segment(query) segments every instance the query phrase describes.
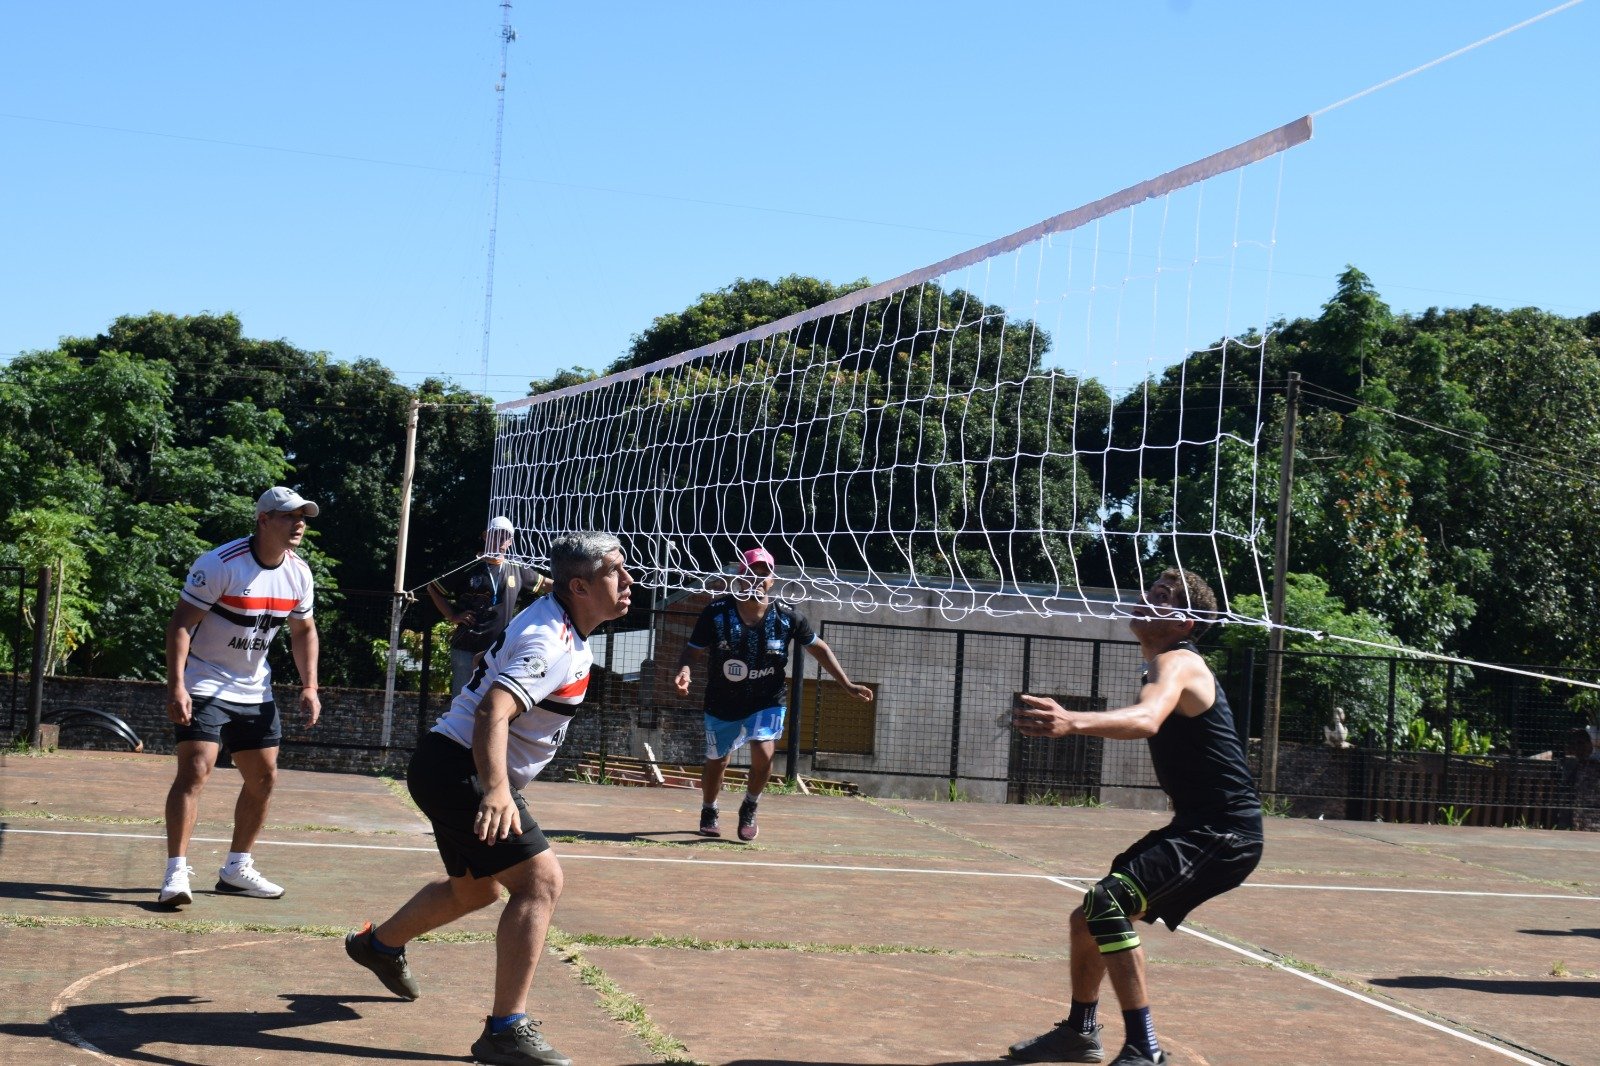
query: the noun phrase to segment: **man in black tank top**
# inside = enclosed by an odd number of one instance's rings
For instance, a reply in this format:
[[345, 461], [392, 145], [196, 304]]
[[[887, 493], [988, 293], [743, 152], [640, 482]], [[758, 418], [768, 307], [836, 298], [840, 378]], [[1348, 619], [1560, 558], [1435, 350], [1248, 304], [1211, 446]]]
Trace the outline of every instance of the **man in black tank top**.
[[1225, 694], [1192, 642], [1218, 612], [1215, 594], [1198, 575], [1170, 568], [1150, 587], [1130, 624], [1147, 664], [1137, 703], [1107, 712], [1073, 712], [1046, 698], [1024, 695], [1012, 721], [1020, 733], [1038, 738], [1080, 734], [1112, 739], [1146, 739], [1158, 781], [1173, 803], [1174, 817], [1170, 825], [1148, 834], [1113, 860], [1110, 875], [1090, 888], [1071, 918], [1072, 1001], [1068, 1018], [1046, 1033], [1011, 1046], [1010, 1056], [1021, 1061], [1100, 1062], [1104, 1059], [1096, 1016], [1101, 980], [1109, 973], [1123, 1015], [1127, 1040], [1112, 1066], [1158, 1066], [1169, 1061], [1156, 1039], [1144, 980], [1144, 954], [1132, 921], [1162, 921], [1174, 930], [1197, 905], [1240, 885], [1255, 868], [1262, 854], [1262, 821], [1259, 799]]

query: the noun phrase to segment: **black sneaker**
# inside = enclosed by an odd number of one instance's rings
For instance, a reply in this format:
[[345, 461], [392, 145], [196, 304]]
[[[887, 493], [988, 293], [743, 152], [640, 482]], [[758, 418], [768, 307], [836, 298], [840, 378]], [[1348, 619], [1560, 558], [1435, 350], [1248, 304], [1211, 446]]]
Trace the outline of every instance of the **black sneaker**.
[[747, 799], [740, 806], [738, 818], [738, 836], [741, 841], [748, 842], [752, 841], [757, 837], [759, 830], [756, 822], [757, 804]]
[[408, 1000], [417, 1000], [420, 996], [420, 986], [411, 973], [403, 949], [398, 955], [389, 955], [378, 951], [372, 946], [373, 926], [369, 921], [361, 930], [348, 933], [345, 938], [345, 950], [351, 959], [371, 970], [391, 992]]
[[1043, 1034], [1014, 1044], [1008, 1050], [1008, 1055], [1015, 1060], [1028, 1062], [1101, 1063], [1105, 1054], [1098, 1036], [1102, 1026], [1096, 1024], [1088, 1034], [1068, 1027], [1068, 1022], [1064, 1020], [1053, 1029]]
[[1110, 1066], [1167, 1066], [1171, 1059], [1164, 1052], [1158, 1051], [1154, 1059], [1146, 1056], [1131, 1044], [1126, 1044]]
[[721, 837], [721, 832], [719, 821], [719, 813], [717, 808], [703, 806], [701, 812], [699, 830], [700, 835], [708, 837]]
[[539, 1021], [526, 1018], [499, 1034], [491, 1033], [491, 1020], [486, 1018], [483, 1034], [472, 1045], [471, 1052], [476, 1062], [493, 1066], [571, 1066], [571, 1060], [548, 1043], [538, 1030]]

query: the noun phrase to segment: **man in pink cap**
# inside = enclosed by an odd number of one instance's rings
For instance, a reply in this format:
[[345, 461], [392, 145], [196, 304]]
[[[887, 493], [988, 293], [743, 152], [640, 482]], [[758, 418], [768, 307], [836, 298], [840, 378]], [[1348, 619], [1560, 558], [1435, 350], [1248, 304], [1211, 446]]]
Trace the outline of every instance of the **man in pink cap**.
[[739, 579], [730, 593], [714, 599], [701, 613], [680, 658], [675, 686], [680, 695], [688, 696], [692, 679], [690, 663], [711, 656], [705, 693], [706, 755], [702, 775], [703, 803], [699, 831], [703, 836], [720, 837], [718, 799], [727, 762], [736, 749], [749, 743], [751, 761], [746, 796], [739, 810], [738, 836], [741, 841], [752, 842], [759, 832], [756, 821], [759, 799], [769, 775], [776, 740], [783, 734], [790, 641], [796, 641], [847, 690], [863, 701], [873, 700], [872, 688], [852, 682], [828, 645], [816, 636], [805, 616], [790, 602], [770, 596], [775, 581], [773, 556], [758, 546], [742, 553]]

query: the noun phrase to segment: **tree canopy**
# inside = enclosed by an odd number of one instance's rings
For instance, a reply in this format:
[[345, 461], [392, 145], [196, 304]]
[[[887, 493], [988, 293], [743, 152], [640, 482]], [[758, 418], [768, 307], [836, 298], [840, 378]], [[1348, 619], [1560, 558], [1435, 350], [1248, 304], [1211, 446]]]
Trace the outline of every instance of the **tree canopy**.
[[[1590, 621], [1600, 608], [1600, 511], [1593, 505], [1600, 434], [1600, 312], [1583, 318], [1479, 306], [1397, 315], [1355, 267], [1343, 272], [1319, 316], [1275, 323], [1267, 333], [1197, 350], [1138, 394], [1114, 398], [1099, 382], [1044, 368], [1049, 337], [963, 291], [923, 287], [916, 297], [939, 328], [898, 333], [884, 321], [905, 308], [877, 300], [827, 331], [799, 329], [680, 379], [645, 378], [680, 427], [761, 441], [762, 461], [790, 471], [792, 485], [730, 520], [761, 530], [765, 509], [815, 509], [823, 499], [865, 500], [908, 536], [805, 544], [840, 564], [893, 572], [912, 564], [1025, 582], [1071, 556], [1084, 583], [1127, 581], [1138, 566], [1164, 562], [1162, 530], [1217, 528], [1220, 563], [1186, 561], [1222, 587], [1253, 592], [1261, 566], [1245, 545], [1274, 507], [1286, 378], [1302, 375], [1290, 569], [1300, 614], [1469, 658], [1590, 668], [1600, 657], [1600, 638]], [[68, 672], [153, 679], [163, 674], [162, 631], [185, 566], [209, 546], [250, 530], [254, 496], [271, 483], [288, 483], [323, 506], [305, 551], [317, 576], [326, 683], [378, 684], [371, 641], [386, 638], [407, 408], [421, 402], [408, 587], [461, 561], [478, 546], [492, 462], [494, 417], [487, 400], [439, 379], [408, 388], [375, 360], [342, 361], [277, 340], [247, 339], [233, 315], [120, 317], [104, 334], [21, 355], [0, 369], [0, 565], [57, 568], [62, 584], [57, 663]], [[865, 285], [795, 277], [740, 280], [650, 324], [609, 369], [631, 369], [828, 301]], [[660, 459], [677, 484], [742, 478], [740, 451], [688, 448], [669, 434]], [[1087, 551], [1078, 530], [1127, 521], [1116, 501], [1140, 501], [1143, 538], [1119, 538], [1117, 552]], [[751, 385], [753, 401], [728, 412], [701, 407], [695, 373]], [[1222, 447], [1192, 444], [1181, 413], [1202, 406], [1222, 413]], [[934, 373], [974, 386], [937, 402], [906, 403]], [[530, 384], [531, 394], [583, 383], [595, 375], [576, 366]], [[914, 453], [942, 459], [892, 481], [881, 475]], [[778, 360], [799, 367], [826, 353], [827, 372], [772, 373]], [[1042, 515], [1041, 532], [1018, 534], [1017, 512]], [[704, 528], [703, 515], [668, 515], [679, 528]], [[1105, 461], [1060, 457], [1064, 441]], [[1177, 476], [1150, 481], [1151, 454]], [[647, 446], [641, 424], [619, 446]], [[1004, 343], [975, 345], [980, 326]], [[842, 480], [838, 493], [798, 489]], [[1327, 678], [1327, 686], [1364, 684], [1361, 678]], [[819, 512], [818, 528], [844, 528]], [[812, 430], [765, 432], [778, 423]]]
[[249, 339], [233, 315], [178, 316], [156, 313], [120, 318], [101, 336], [65, 339], [58, 350], [23, 354], [0, 372], [0, 564], [61, 566], [64, 582], [58, 652], [70, 672], [143, 678], [164, 676], [164, 627], [186, 567], [208, 547], [252, 530], [255, 496], [274, 483], [288, 483], [323, 507], [302, 550], [317, 577], [325, 683], [380, 684], [369, 646], [372, 635], [387, 635], [407, 410], [413, 397], [427, 405], [419, 424], [408, 587], [471, 554], [482, 528], [492, 452], [493, 414], [486, 400], [438, 380], [408, 389], [374, 359], [347, 363], [282, 342]]

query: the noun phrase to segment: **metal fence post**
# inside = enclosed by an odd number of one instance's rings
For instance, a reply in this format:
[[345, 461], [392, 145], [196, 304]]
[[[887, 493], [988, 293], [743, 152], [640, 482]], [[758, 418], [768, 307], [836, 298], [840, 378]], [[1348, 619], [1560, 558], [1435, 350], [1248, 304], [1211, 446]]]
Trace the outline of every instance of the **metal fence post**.
[[419, 744], [427, 729], [427, 713], [429, 708], [431, 680], [431, 658], [433, 650], [433, 628], [424, 616], [422, 622], [421, 653], [422, 659], [420, 673], [416, 728], [413, 743], [414, 748]]
[[1446, 662], [1444, 740], [1444, 753], [1443, 772], [1441, 784], [1441, 800], [1447, 800], [1450, 795], [1451, 764], [1453, 757], [1453, 729], [1454, 713], [1453, 694], [1455, 670], [1455, 662]]
[[959, 763], [965, 652], [965, 631], [957, 631], [956, 638], [955, 676], [953, 691], [951, 745], [949, 768], [949, 777], [953, 788], [958, 777]]
[[1290, 373], [1285, 400], [1285, 415], [1281, 448], [1273, 581], [1269, 611], [1269, 649], [1262, 735], [1263, 764], [1262, 771], [1264, 790], [1270, 794], [1276, 794], [1282, 702], [1282, 674], [1284, 663], [1284, 610], [1288, 572], [1289, 546], [1297, 408], [1301, 377], [1298, 373]]
[[[791, 674], [789, 684], [789, 701], [792, 712], [786, 725], [785, 764], [785, 778], [791, 784], [796, 783], [797, 775], [801, 704], [803, 657], [801, 644], [796, 640], [791, 642], [792, 648]], [[813, 721], [814, 730], [817, 724]]]
[[8, 727], [14, 734], [16, 729], [16, 716], [19, 703], [20, 665], [22, 642], [25, 625], [25, 616], [24, 609], [26, 590], [26, 570], [17, 566], [17, 605], [14, 635], [11, 652], [11, 676], [10, 709]]
[[1243, 674], [1243, 709], [1244, 730], [1242, 735], [1248, 762], [1248, 744], [1254, 721], [1254, 683], [1256, 663], [1255, 648], [1252, 646], [1245, 649], [1245, 660]]

